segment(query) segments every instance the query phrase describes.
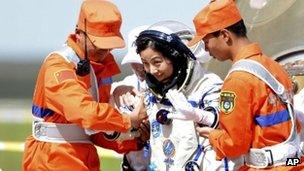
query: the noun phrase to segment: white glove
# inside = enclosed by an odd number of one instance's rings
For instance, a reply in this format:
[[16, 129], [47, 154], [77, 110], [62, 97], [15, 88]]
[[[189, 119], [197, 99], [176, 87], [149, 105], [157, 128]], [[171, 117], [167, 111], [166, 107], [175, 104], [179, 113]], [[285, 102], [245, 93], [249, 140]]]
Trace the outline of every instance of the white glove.
[[213, 113], [196, 108], [192, 107], [190, 103], [187, 100], [183, 93], [179, 92], [175, 89], [173, 90], [169, 90], [166, 96], [172, 104], [174, 108], [179, 112], [177, 113], [169, 113], [167, 116], [168, 118], [184, 120], [191, 120], [195, 122], [200, 123], [205, 125], [210, 126], [213, 124], [215, 118]]

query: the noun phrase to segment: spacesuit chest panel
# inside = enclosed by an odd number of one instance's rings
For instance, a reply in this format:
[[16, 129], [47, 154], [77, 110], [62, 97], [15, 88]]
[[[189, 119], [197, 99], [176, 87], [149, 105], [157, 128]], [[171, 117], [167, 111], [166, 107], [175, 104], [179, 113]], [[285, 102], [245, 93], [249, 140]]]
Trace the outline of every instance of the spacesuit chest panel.
[[163, 109], [173, 113], [178, 112], [170, 105], [164, 105], [159, 103], [149, 104], [148, 111], [149, 119], [151, 127], [151, 133], [150, 142], [152, 153], [151, 159], [151, 163], [157, 166], [158, 169], [162, 170], [166, 168], [169, 168], [173, 170], [182, 170], [184, 164], [188, 161], [195, 151], [198, 145], [198, 138], [196, 134], [194, 122], [190, 121], [174, 120], [168, 125], [164, 125], [160, 123], [156, 120], [156, 115], [159, 110]]

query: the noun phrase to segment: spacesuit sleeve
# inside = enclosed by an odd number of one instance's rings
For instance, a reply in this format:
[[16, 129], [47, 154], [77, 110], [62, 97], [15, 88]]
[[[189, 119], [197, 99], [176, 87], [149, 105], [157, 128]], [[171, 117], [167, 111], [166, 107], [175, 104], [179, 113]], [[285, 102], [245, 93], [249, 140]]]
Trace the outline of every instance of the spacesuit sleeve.
[[223, 82], [222, 81], [217, 75], [209, 73], [211, 74], [205, 74], [206, 79], [202, 84], [200, 87], [201, 87], [201, 90], [200, 91], [202, 96], [200, 101], [199, 102], [199, 108], [210, 112], [214, 115], [214, 122], [209, 126], [215, 128], [218, 126], [219, 118], [219, 98], [220, 92], [222, 85]]

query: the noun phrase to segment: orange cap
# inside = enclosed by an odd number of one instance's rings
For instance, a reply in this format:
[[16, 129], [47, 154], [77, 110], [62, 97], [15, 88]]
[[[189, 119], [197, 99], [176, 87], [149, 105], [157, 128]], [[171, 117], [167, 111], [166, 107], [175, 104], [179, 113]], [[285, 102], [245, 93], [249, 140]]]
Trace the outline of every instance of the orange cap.
[[102, 49], [106, 49], [121, 48], [125, 46], [123, 38], [120, 32], [121, 22], [122, 24], [122, 18], [120, 12], [116, 6], [110, 2], [102, 0], [86, 0], [82, 3], [77, 26], [76, 28], [86, 32], [88, 36], [95, 46]]
[[236, 5], [234, 1], [232, 0], [214, 0], [204, 8], [197, 14], [193, 20], [196, 30], [196, 34], [194, 38], [189, 42], [189, 46], [192, 46], [198, 42], [208, 34], [228, 27], [236, 23], [242, 19], [242, 18]]

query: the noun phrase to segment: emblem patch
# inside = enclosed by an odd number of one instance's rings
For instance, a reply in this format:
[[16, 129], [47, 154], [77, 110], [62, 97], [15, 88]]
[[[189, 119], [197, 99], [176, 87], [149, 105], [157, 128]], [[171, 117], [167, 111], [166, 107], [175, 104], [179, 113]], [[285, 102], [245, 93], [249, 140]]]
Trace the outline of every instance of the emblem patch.
[[164, 160], [164, 164], [165, 162], [167, 166], [173, 165], [174, 164], [174, 160], [172, 158], [175, 154], [175, 147], [173, 143], [170, 139], [166, 139], [163, 143], [163, 152], [166, 157], [168, 157]]
[[67, 70], [62, 70], [58, 71], [55, 73], [54, 74], [55, 78], [58, 84], [59, 83], [64, 82], [64, 81], [72, 79], [72, 80], [77, 78], [76, 77], [76, 76], [74, 71], [70, 70], [69, 70], [65, 69]]
[[152, 130], [151, 131], [154, 138], [156, 138], [160, 136], [160, 130], [161, 132], [160, 128], [161, 129], [160, 127], [160, 123], [157, 122], [159, 121], [153, 120], [152, 125]]
[[221, 91], [220, 98], [220, 110], [226, 114], [227, 114], [233, 111], [235, 107], [235, 103], [236, 95], [234, 92], [228, 91], [223, 91], [222, 93]]
[[164, 153], [166, 157], [170, 158], [174, 156], [175, 152], [175, 147], [173, 143], [170, 139], [166, 139], [163, 143], [163, 153]]

